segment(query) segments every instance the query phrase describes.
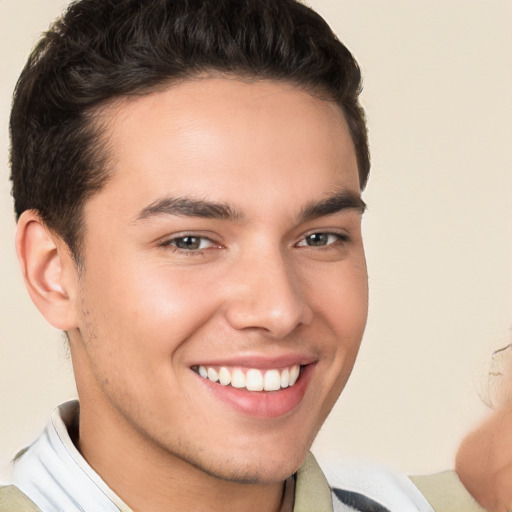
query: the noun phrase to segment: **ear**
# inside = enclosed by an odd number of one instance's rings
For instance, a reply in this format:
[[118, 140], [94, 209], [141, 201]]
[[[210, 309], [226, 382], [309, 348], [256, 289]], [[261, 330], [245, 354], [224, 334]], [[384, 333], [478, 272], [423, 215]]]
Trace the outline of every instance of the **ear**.
[[48, 228], [35, 210], [27, 210], [21, 215], [18, 222], [16, 240], [16, 249], [19, 262], [28, 292], [35, 305], [51, 325], [61, 330], [67, 331], [76, 328], [76, 301], [78, 278], [77, 268], [67, 244], [56, 234]]

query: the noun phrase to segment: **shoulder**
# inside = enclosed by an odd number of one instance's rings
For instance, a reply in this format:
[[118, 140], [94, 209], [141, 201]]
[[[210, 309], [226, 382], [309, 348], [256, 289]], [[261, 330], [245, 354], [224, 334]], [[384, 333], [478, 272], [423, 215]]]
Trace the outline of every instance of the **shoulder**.
[[436, 512], [459, 512], [462, 510], [465, 512], [485, 512], [485, 509], [482, 508], [465, 488], [459, 479], [455, 471], [446, 471], [440, 473], [421, 476], [413, 476], [409, 478], [424, 496]]
[[6, 486], [0, 486], [0, 512], [41, 512], [39, 508], [24, 494], [14, 485], [8, 485]]

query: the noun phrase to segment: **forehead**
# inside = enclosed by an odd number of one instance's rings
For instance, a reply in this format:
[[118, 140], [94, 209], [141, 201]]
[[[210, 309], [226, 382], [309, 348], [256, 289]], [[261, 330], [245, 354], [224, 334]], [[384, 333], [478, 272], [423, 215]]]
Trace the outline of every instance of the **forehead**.
[[104, 191], [111, 194], [117, 189], [125, 205], [150, 202], [162, 194], [182, 195], [209, 198], [228, 203], [248, 203], [247, 199], [256, 194], [271, 201], [277, 195], [290, 194], [310, 200], [338, 189], [349, 189], [353, 192], [359, 192], [357, 165], [353, 144], [343, 114], [336, 103], [323, 100], [291, 84], [262, 80], [250, 82], [229, 78], [205, 78], [186, 81], [151, 94], [118, 101], [103, 112], [101, 122], [108, 147], [113, 174]]

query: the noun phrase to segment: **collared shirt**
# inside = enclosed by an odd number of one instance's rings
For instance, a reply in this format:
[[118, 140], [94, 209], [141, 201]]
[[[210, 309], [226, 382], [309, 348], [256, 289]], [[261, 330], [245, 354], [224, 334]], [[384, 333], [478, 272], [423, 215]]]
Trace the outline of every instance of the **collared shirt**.
[[[69, 432], [78, 423], [79, 407], [77, 400], [63, 404], [54, 410], [50, 422], [41, 436], [27, 449], [19, 454], [14, 462], [13, 483], [44, 512], [134, 512], [121, 498], [115, 494], [85, 460], [72, 442]], [[294, 477], [287, 484], [282, 512], [293, 509], [293, 512], [351, 512], [359, 510], [378, 512], [398, 511], [403, 512], [434, 512], [430, 506], [411, 482], [405, 478], [380, 469], [356, 470], [341, 467], [336, 482], [337, 488], [331, 488], [313, 456], [310, 453]]]

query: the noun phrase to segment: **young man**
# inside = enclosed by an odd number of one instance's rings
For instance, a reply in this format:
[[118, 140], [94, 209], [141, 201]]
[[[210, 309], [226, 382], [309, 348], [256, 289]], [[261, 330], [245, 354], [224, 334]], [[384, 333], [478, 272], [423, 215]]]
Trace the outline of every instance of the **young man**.
[[364, 115], [358, 100], [361, 85], [358, 64], [317, 14], [293, 0], [161, 0], [82, 0], [71, 7], [38, 44], [21, 76], [15, 94], [11, 119], [13, 193], [18, 221], [17, 250], [29, 295], [48, 322], [67, 333], [80, 401], [60, 406], [42, 437], [16, 459], [13, 486], [3, 490], [3, 500], [17, 510], [124, 510], [271, 511], [390, 510], [388, 503], [405, 503], [403, 510], [433, 510], [409, 480], [388, 481], [387, 498], [378, 499], [379, 479], [332, 491], [308, 450], [348, 379], [363, 335], [367, 309], [367, 278], [360, 226], [364, 205], [361, 196], [370, 168]]

